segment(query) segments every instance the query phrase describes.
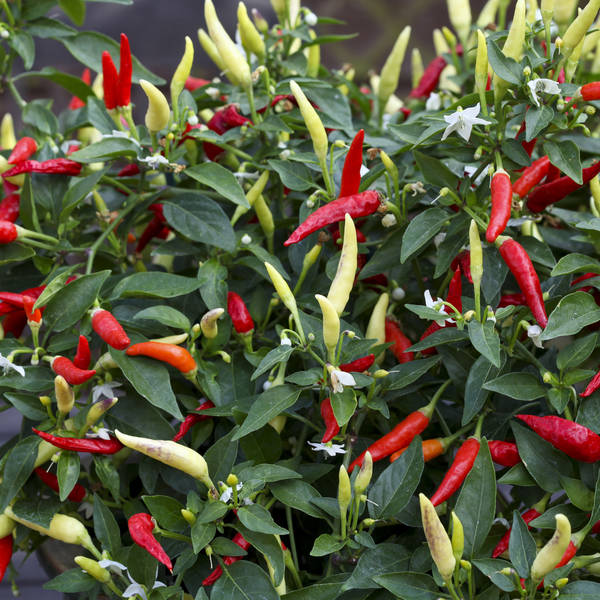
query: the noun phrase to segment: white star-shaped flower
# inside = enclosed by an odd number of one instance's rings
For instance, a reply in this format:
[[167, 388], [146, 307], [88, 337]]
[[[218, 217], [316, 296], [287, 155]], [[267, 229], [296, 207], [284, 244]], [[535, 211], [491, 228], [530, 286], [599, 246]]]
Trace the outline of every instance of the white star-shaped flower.
[[[232, 487], [227, 487], [225, 491], [220, 496], [219, 500], [224, 503], [228, 503], [231, 499], [233, 495], [233, 491]], [[241, 482], [236, 485], [236, 490], [239, 491], [242, 489], [243, 485]]]
[[[126, 571], [129, 579], [131, 583], [123, 593], [122, 598], [129, 598], [138, 595], [144, 600], [147, 600], [147, 597], [145, 588], [134, 580], [129, 573], [127, 567], [121, 563], [113, 560], [104, 559], [99, 561], [99, 566], [103, 568], [110, 568], [118, 572]], [[161, 587], [166, 587], [166, 584], [165, 584], [156, 580], [151, 588], [154, 589]], [[156, 572], [158, 574], [158, 567]]]
[[538, 93], [560, 94], [560, 88], [557, 82], [553, 80], [544, 78], [540, 78], [529, 81], [527, 84], [530, 90], [533, 101], [538, 108], [540, 105], [538, 98]]
[[87, 438], [99, 438], [104, 440], [108, 440], [111, 439], [110, 432], [108, 429], [100, 427], [101, 428], [98, 428], [93, 432], [86, 435]]
[[535, 346], [539, 348], [543, 348], [543, 345], [539, 338], [542, 333], [542, 328], [538, 325], [532, 325], [527, 328], [527, 333], [528, 337], [532, 340]]
[[106, 382], [100, 385], [94, 386], [92, 390], [92, 398], [93, 402], [97, 402], [100, 398], [104, 397], [109, 398], [113, 398], [123, 394], [125, 392], [119, 391], [114, 390], [123, 384], [112, 380], [112, 382]]
[[2, 367], [4, 374], [7, 374], [10, 370], [14, 370], [23, 377], [25, 376], [25, 371], [23, 367], [16, 365], [11, 361], [0, 353], [0, 367]]
[[361, 178], [365, 176], [368, 172], [369, 174], [370, 169], [369, 169], [363, 164], [361, 164], [360, 172], [360, 176]]
[[345, 454], [346, 452], [343, 445], [337, 444], [317, 442], [310, 442], [306, 442], [311, 446], [314, 451], [322, 451], [326, 452], [330, 456], [334, 456], [337, 454]]
[[105, 568], [112, 568], [113, 570], [118, 572], [127, 571], [127, 567], [119, 562], [107, 559], [103, 559], [98, 562], [100, 567]]
[[81, 512], [85, 517], [87, 519], [91, 519], [93, 515], [94, 509], [93, 504], [90, 502], [82, 502], [79, 506], [77, 510], [77, 512]]
[[[473, 166], [469, 165], [465, 165], [463, 169], [464, 173], [470, 177], [474, 175], [477, 170], [477, 168]], [[487, 171], [483, 170], [474, 181], [475, 186], [479, 186], [484, 179], [487, 175]]]
[[438, 93], [432, 92], [429, 96], [426, 102], [425, 107], [426, 111], [438, 111], [441, 107], [441, 98]]
[[162, 164], [168, 165], [169, 161], [162, 155], [157, 153], [147, 157], [138, 159], [139, 162], [147, 164], [151, 169], [157, 169]]
[[292, 346], [292, 342], [290, 338], [286, 336], [282, 336], [280, 341], [280, 345]]
[[342, 393], [345, 386], [353, 386], [357, 384], [352, 374], [336, 369], [332, 369], [330, 372], [331, 383], [334, 393]]
[[[430, 292], [427, 289], [424, 294], [425, 303], [427, 307], [432, 309], [436, 311], [442, 315], [448, 315], [445, 305], [440, 302], [439, 299], [433, 300]], [[451, 318], [444, 317], [446, 318], [434, 319], [439, 326], [444, 327], [446, 322], [451, 323], [455, 321]]]
[[459, 134], [464, 140], [468, 141], [470, 137], [473, 125], [482, 124], [486, 126], [489, 122], [478, 117], [480, 110], [480, 103], [477, 103], [475, 106], [464, 109], [459, 106], [456, 112], [449, 115], [444, 115], [444, 120], [449, 124], [442, 136], [442, 141], [446, 139], [453, 131]]

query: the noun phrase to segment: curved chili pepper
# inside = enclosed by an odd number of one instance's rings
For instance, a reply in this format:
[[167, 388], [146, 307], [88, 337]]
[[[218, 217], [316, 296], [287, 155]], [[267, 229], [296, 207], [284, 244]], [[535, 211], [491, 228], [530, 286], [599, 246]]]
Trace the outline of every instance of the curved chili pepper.
[[594, 393], [600, 386], [600, 370], [591, 380], [588, 384], [585, 389], [580, 395], [582, 397], [587, 397]]
[[435, 493], [431, 498], [431, 502], [435, 506], [440, 504], [452, 496], [459, 488], [470, 471], [474, 463], [480, 447], [480, 441], [475, 437], [469, 437], [461, 446], [457, 452], [453, 462]]
[[[494, 549], [492, 553], [492, 558], [496, 558], [501, 555], [508, 550], [510, 538], [512, 527], [510, 527], [503, 536]], [[527, 525], [533, 520], [542, 515], [539, 511], [533, 508], [527, 511], [520, 516]]]
[[531, 415], [516, 415], [516, 417], [528, 424], [539, 436], [570, 457], [583, 462], [595, 462], [600, 459], [600, 436], [588, 428], [567, 419], [551, 415], [542, 417]]
[[122, 327], [113, 315], [109, 311], [97, 308], [92, 311], [92, 318], [91, 322], [93, 330], [110, 346], [118, 350], [123, 350], [128, 347], [130, 343], [130, 339], [125, 332]]
[[123, 448], [123, 444], [115, 437], [111, 437], [107, 440], [99, 438], [83, 438], [61, 437], [57, 436], [32, 428], [33, 432], [46, 441], [60, 449], [78, 452], [83, 452], [107, 455], [114, 454]]
[[89, 366], [91, 361], [91, 354], [88, 339], [84, 336], [80, 334], [76, 354], [73, 360], [73, 363], [77, 368], [86, 370]]
[[446, 60], [441, 56], [437, 56], [427, 65], [417, 86], [409, 93], [409, 98], [420, 98], [427, 97], [434, 91], [438, 84], [442, 72], [447, 64]]
[[[54, 491], [58, 493], [60, 490], [57, 476], [47, 471], [41, 467], [39, 467], [34, 470], [38, 478], [45, 484]], [[68, 499], [74, 502], [81, 502], [87, 494], [87, 490], [83, 486], [78, 483], [76, 483], [73, 489], [68, 495]]]
[[322, 439], [322, 443], [326, 443], [330, 441], [339, 433], [340, 427], [335, 417], [331, 404], [330, 398], [328, 397], [321, 402], [320, 409], [321, 415], [325, 425], [325, 431]]
[[11, 243], [18, 238], [18, 231], [16, 225], [10, 221], [4, 220], [0, 220], [0, 244], [7, 244]]
[[211, 84], [211, 81], [206, 79], [198, 78], [191, 76], [189, 76], [186, 80], [184, 87], [188, 91], [192, 92], [201, 87]]
[[312, 233], [333, 223], [344, 221], [346, 212], [354, 219], [367, 216], [377, 211], [381, 205], [378, 193], [372, 190], [368, 190], [351, 196], [342, 197], [323, 205], [314, 212], [301, 224], [296, 229], [284, 243], [285, 247], [300, 241]]
[[37, 151], [37, 142], [32, 138], [27, 136], [20, 139], [14, 147], [7, 160], [8, 164], [16, 164], [28, 159], [33, 154]]
[[168, 568], [172, 573], [172, 565], [171, 560], [153, 534], [155, 523], [151, 515], [146, 513], [138, 513], [131, 516], [128, 520], [128, 526], [129, 532], [134, 543], [144, 549], [151, 555]]
[[[214, 583], [221, 577], [223, 570], [221, 566], [217, 566], [202, 582], [202, 586], [208, 586]], [[237, 533], [232, 539], [233, 542], [241, 548], [246, 551], [249, 549], [250, 545], [240, 533]], [[226, 556], [223, 560], [224, 564], [228, 566], [244, 558], [240, 556]]]
[[473, 282], [470, 267], [470, 250], [463, 250], [453, 259], [451, 263], [450, 268], [454, 271], [459, 267], [463, 276], [472, 284]]
[[164, 227], [164, 220], [157, 216], [155, 214], [143, 231], [138, 240], [136, 247], [136, 252], [140, 253], [154, 237], [158, 237], [161, 233]]
[[238, 334], [246, 334], [250, 332], [254, 329], [254, 322], [243, 300], [239, 294], [229, 291], [227, 298], [227, 310], [232, 320], [234, 328]]
[[[209, 129], [221, 135], [232, 128], [240, 126], [246, 123], [253, 123], [250, 119], [239, 114], [235, 105], [231, 105], [215, 112], [212, 118], [208, 121], [207, 126]], [[209, 160], [214, 161], [224, 150], [216, 145], [209, 142], [203, 142], [204, 151]]]
[[385, 341], [388, 343], [392, 342], [392, 346], [389, 348], [396, 358], [399, 363], [402, 364], [414, 360], [414, 352], [404, 352], [412, 345], [412, 341], [403, 333], [397, 322], [393, 319], [388, 317], [385, 321]]
[[102, 53], [103, 90], [103, 100], [108, 111], [116, 108], [118, 103], [118, 82], [119, 78], [117, 70], [111, 56], [107, 50]]
[[569, 177], [564, 176], [538, 187], [528, 196], [527, 203], [527, 208], [533, 212], [541, 212], [548, 206], [561, 200], [587, 183], [600, 172], [600, 160], [591, 166], [583, 169], [582, 173], [583, 183], [579, 184]]
[[[76, 96], [73, 96], [68, 106], [69, 110], [76, 110], [85, 106], [86, 105], [85, 101]], [[89, 86], [91, 83], [91, 73], [89, 68], [85, 68], [82, 74], [81, 79], [83, 82]]]
[[130, 102], [132, 75], [132, 57], [128, 37], [123, 33], [121, 33], [120, 40], [120, 62], [118, 78], [117, 93], [117, 105], [123, 107], [128, 106]]
[[129, 356], [146, 356], [169, 364], [185, 374], [195, 372], [197, 368], [196, 362], [188, 350], [174, 344], [150, 341], [134, 344], [128, 348], [125, 353]]
[[540, 284], [539, 279], [531, 261], [525, 249], [517, 242], [508, 237], [500, 246], [499, 250], [502, 257], [515, 278], [535, 319], [542, 328], [545, 328], [547, 324], [547, 318]]
[[493, 243], [497, 238], [505, 229], [511, 214], [512, 194], [512, 188], [509, 175], [502, 169], [498, 169], [494, 174], [491, 181], [491, 200], [492, 204], [490, 220], [486, 232], [486, 239], [488, 243]]
[[582, 86], [579, 91], [584, 101], [592, 101], [600, 99], [600, 82], [592, 82]]
[[344, 162], [339, 197], [346, 197], [358, 194], [361, 180], [361, 171], [363, 156], [362, 157], [364, 136], [364, 129], [360, 129], [355, 136], [351, 144]]
[[11, 560], [13, 551], [13, 536], [14, 535], [10, 534], [0, 539], [0, 582], [3, 580], [6, 570]]
[[20, 194], [13, 193], [8, 195], [0, 201], [0, 221], [9, 221], [14, 223], [18, 218], [20, 210]]
[[2, 174], [3, 178], [11, 177], [23, 173], [35, 173], [54, 174], [77, 175], [81, 172], [82, 164], [67, 158], [56, 158], [41, 162], [34, 160], [24, 160]]
[[[433, 439], [423, 440], [422, 447], [424, 462], [427, 462], [443, 454], [447, 448], [443, 442], [443, 438], [435, 438]], [[393, 462], [399, 458], [408, 448], [408, 446], [393, 453], [390, 457], [390, 462]]]
[[[185, 435], [195, 424], [211, 418], [209, 415], [197, 414], [188, 414], [180, 425], [178, 432], [172, 439], [176, 442], [182, 439]], [[206, 400], [195, 409], [195, 411], [200, 411], [214, 407], [214, 404], [210, 400]]]
[[521, 462], [522, 462], [516, 444], [509, 442], [496, 440], [492, 440], [487, 442], [488, 444], [492, 460], [492, 461], [506, 467], [511, 467]]
[[339, 366], [339, 369], [345, 372], [363, 372], [367, 370], [371, 367], [375, 360], [375, 354], [369, 354], [369, 355], [356, 359], [348, 363], [343, 364]]
[[530, 166], [525, 168], [517, 181], [512, 185], [512, 191], [517, 194], [521, 198], [525, 197], [530, 190], [544, 179], [548, 172], [551, 164], [550, 159], [546, 156], [542, 156], [542, 157], [533, 162]]
[[72, 361], [65, 357], [61, 356], [57, 356], [52, 359], [51, 366], [52, 370], [58, 375], [62, 375], [68, 383], [72, 385], [79, 385], [84, 383], [96, 374], [96, 370], [86, 370], [76, 367]]
[[518, 306], [523, 306], [527, 305], [526, 299], [523, 293], [515, 293], [513, 294], [506, 294], [501, 296], [498, 306], [499, 308], [513, 305]]

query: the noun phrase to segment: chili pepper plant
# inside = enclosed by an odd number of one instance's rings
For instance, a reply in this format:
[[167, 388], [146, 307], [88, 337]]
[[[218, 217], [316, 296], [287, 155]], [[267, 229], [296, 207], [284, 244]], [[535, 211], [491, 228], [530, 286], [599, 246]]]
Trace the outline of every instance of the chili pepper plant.
[[[236, 34], [224, 28], [212, 0], [187, 18], [198, 28], [197, 39], [171, 40], [183, 56], [167, 82], [143, 67], [125, 30], [118, 41], [83, 29], [85, 1], [58, 2], [73, 25], [57, 20], [53, 1], [1, 1], [2, 89], [21, 109], [0, 122], [0, 368], [1, 411], [22, 413], [21, 427], [0, 452], [0, 576], [16, 590], [28, 571], [12, 552], [32, 553], [53, 537], [72, 549], [72, 564], [43, 587], [87, 599], [136, 597], [145, 600], [367, 600], [589, 598], [600, 596], [600, 383], [598, 337], [600, 314], [600, 42], [599, 1], [573, 2], [491, 0], [474, 16], [467, 0], [447, 0], [451, 26], [433, 32], [434, 59], [425, 67], [408, 22], [371, 78], [320, 63], [321, 47], [348, 37], [343, 24], [290, 1], [272, 0], [277, 23], [239, 3]], [[72, 71], [33, 70], [36, 38], [50, 38], [74, 55]], [[23, 83], [41, 78], [72, 93], [69, 104], [30, 96]], [[215, 64], [209, 79], [202, 79], [193, 58], [202, 52]], [[413, 85], [398, 85], [408, 69]]]

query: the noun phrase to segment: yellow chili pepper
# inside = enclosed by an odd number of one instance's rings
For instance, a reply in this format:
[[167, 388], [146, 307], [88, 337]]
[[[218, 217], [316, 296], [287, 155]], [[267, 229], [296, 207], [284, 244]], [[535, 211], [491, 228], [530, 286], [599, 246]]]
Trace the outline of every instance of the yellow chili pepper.
[[394, 185], [397, 189], [399, 182], [399, 175], [398, 168], [388, 154], [381, 150], [380, 153], [380, 157], [385, 168], [388, 173], [392, 179]]
[[347, 212], [345, 216], [344, 235], [342, 249], [335, 276], [331, 284], [327, 297], [328, 301], [333, 305], [338, 315], [342, 314], [348, 301], [354, 282], [356, 274], [358, 250], [357, 247], [357, 237], [354, 222]]
[[12, 533], [16, 526], [16, 522], [4, 514], [0, 514], [0, 539], [6, 537]]
[[340, 333], [340, 321], [335, 308], [331, 302], [325, 297], [319, 294], [318, 293], [315, 297], [319, 303], [323, 316], [323, 334], [324, 342], [328, 352], [328, 360], [331, 362], [335, 362], [335, 355]]
[[197, 519], [194, 513], [191, 511], [187, 509], [181, 509], [181, 512], [180, 510], [182, 516], [186, 521], [189, 525], [193, 525], [196, 521]]
[[271, 0], [271, 4], [276, 14], [280, 24], [285, 24], [288, 19], [288, 8], [286, 0]]
[[541, 4], [540, 8], [543, 22], [545, 26], [549, 28], [553, 17], [554, 11], [554, 0], [541, 0]]
[[586, 37], [582, 38], [566, 61], [565, 70], [565, 82], [569, 84], [572, 80], [579, 63], [582, 53], [585, 38]]
[[431, 502], [422, 492], [419, 496], [421, 511], [422, 522], [425, 534], [431, 555], [442, 577], [445, 581], [449, 581], [453, 574], [456, 564], [451, 541], [438, 516], [434, 506]]
[[590, 182], [590, 188], [592, 195], [593, 200], [597, 211], [600, 212], [600, 179], [597, 174]]
[[265, 34], [268, 32], [269, 26], [267, 21], [257, 9], [252, 9], [252, 14], [255, 26], [261, 33]]
[[194, 49], [193, 44], [189, 36], [185, 36], [185, 50], [182, 58], [173, 75], [170, 86], [171, 102], [176, 120], [177, 119], [178, 111], [178, 100], [181, 93], [184, 88], [185, 83], [191, 72], [194, 56]]
[[411, 56], [411, 82], [413, 88], [417, 87], [423, 75], [424, 71], [424, 66], [422, 56], [418, 48], [413, 48]]
[[156, 133], [165, 128], [169, 122], [170, 114], [170, 108], [167, 100], [163, 93], [155, 86], [151, 83], [141, 78], [139, 82], [148, 99], [148, 108], [145, 117], [145, 122], [146, 126], [151, 133]]
[[[377, 344], [381, 344], [385, 343], [385, 319], [389, 301], [389, 293], [382, 293], [377, 302], [374, 308], [369, 321], [365, 335], [366, 339], [375, 339]], [[376, 362], [379, 363], [383, 360], [385, 352], [381, 352], [376, 359]]]
[[96, 424], [104, 414], [118, 402], [118, 398], [115, 397], [111, 398], [105, 398], [93, 404], [90, 408], [87, 414], [86, 419], [86, 427], [89, 428]]
[[267, 239], [268, 247], [269, 250], [272, 254], [273, 250], [274, 220], [271, 211], [265, 200], [264, 196], [260, 194], [254, 203], [253, 207], [262, 229]]
[[293, 317], [301, 339], [304, 340], [304, 335], [295, 298], [293, 293], [284, 279], [278, 271], [269, 262], [264, 262], [265, 267], [276, 291], [276, 292], [281, 300], [291, 313]]
[[74, 393], [72, 389], [65, 379], [61, 375], [57, 375], [54, 380], [54, 387], [58, 410], [61, 414], [65, 415], [69, 413], [73, 407], [74, 403]]
[[210, 37], [204, 29], [200, 28], [197, 32], [199, 41], [202, 47], [211, 60], [213, 61], [220, 71], [224, 72], [233, 85], [239, 85], [239, 83], [231, 73], [227, 71], [227, 68], [214, 43]]
[[556, 529], [552, 537], [538, 553], [531, 567], [530, 575], [535, 582], [539, 582], [556, 566], [563, 556], [571, 540], [571, 527], [568, 518], [564, 515], [559, 513], [555, 516], [556, 524]]
[[354, 489], [356, 497], [360, 497], [366, 490], [372, 478], [373, 470], [373, 462], [371, 453], [367, 451], [364, 456], [362, 464], [354, 484]]
[[[246, 199], [251, 208], [253, 207], [256, 201], [261, 195], [265, 188], [269, 178], [269, 171], [265, 170], [246, 193]], [[231, 224], [234, 225], [238, 221], [240, 217], [248, 211], [248, 209], [242, 206], [238, 205], [231, 220]]]
[[460, 520], [453, 510], [451, 514], [452, 526], [452, 535], [451, 542], [454, 556], [456, 561], [460, 561], [462, 557], [464, 549], [464, 529], [462, 524]]
[[[568, 27], [562, 39], [562, 45], [561, 52], [565, 58], [569, 58], [576, 48], [582, 41], [591, 25], [592, 25], [600, 8], [600, 0], [590, 0], [583, 10], [579, 14]], [[555, 6], [555, 19], [557, 10]]]
[[346, 533], [347, 511], [351, 501], [352, 495], [350, 480], [346, 469], [342, 464], [339, 469], [338, 498], [338, 504], [340, 513], [341, 527], [341, 534], [345, 539]]
[[87, 557], [81, 556], [74, 557], [74, 561], [83, 571], [102, 583], [107, 584], [111, 579], [111, 575], [108, 570], [100, 566], [98, 562]]
[[[313, 44], [306, 48], [306, 55], [307, 61], [306, 76], [316, 78], [318, 75], [320, 67], [321, 59], [320, 44]], [[309, 33], [312, 40], [316, 39], [316, 33], [310, 28]]]
[[441, 30], [437, 28], [433, 30], [433, 41], [435, 50], [437, 56], [441, 55], [445, 53], [450, 53], [450, 48], [447, 43], [445, 38]]
[[478, 294], [481, 282], [483, 271], [483, 266], [482, 247], [477, 223], [472, 219], [469, 231], [470, 253], [470, 271], [474, 287], [477, 289], [476, 294]]
[[475, 86], [478, 93], [483, 107], [485, 104], [483, 101], [485, 97], [489, 69], [487, 47], [486, 39], [484, 34], [479, 28], [477, 31], [477, 39], [478, 39], [475, 70]]
[[582, 54], [586, 59], [590, 53], [593, 52], [597, 44], [600, 39], [600, 17], [592, 26], [593, 31], [585, 36], [584, 39], [582, 51]]
[[402, 64], [411, 32], [411, 26], [406, 26], [398, 37], [391, 52], [385, 62], [380, 74], [378, 93], [379, 106], [382, 112], [389, 98], [395, 91], [398, 85]]
[[34, 465], [34, 469], [45, 463], [59, 450], [55, 446], [44, 440], [41, 440], [38, 446], [38, 451], [36, 459]]
[[12, 150], [17, 142], [15, 135], [13, 119], [11, 113], [5, 113], [0, 124], [0, 145], [1, 149], [6, 150]]
[[238, 27], [242, 45], [247, 52], [252, 53], [258, 58], [261, 63], [264, 60], [265, 52], [265, 45], [262, 37], [250, 19], [248, 15], [246, 7], [244, 3], [240, 2], [238, 6], [237, 16], [238, 18]]
[[224, 308], [216, 308], [210, 310], [204, 314], [201, 320], [200, 324], [202, 333], [206, 338], [210, 339], [214, 339], [218, 334], [218, 326], [217, 322], [224, 312]]
[[538, 4], [537, 0], [527, 0], [527, 10], [526, 19], [527, 23], [532, 25], [536, 22], [537, 18]]
[[553, 4], [553, 17], [555, 21], [563, 32], [564, 27], [570, 23], [576, 8], [580, 0], [555, 0]]
[[485, 28], [491, 23], [495, 23], [496, 14], [499, 6], [500, 0], [488, 0], [482, 9], [479, 15], [476, 23], [477, 27], [481, 28]]

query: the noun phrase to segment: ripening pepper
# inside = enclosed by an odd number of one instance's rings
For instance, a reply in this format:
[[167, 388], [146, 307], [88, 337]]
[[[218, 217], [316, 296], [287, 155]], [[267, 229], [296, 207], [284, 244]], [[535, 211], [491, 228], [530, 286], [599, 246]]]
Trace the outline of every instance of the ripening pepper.
[[175, 117], [176, 118], [179, 113], [178, 108], [178, 99], [185, 86], [190, 74], [194, 57], [194, 49], [193, 44], [189, 36], [185, 36], [185, 48], [183, 56], [173, 75], [170, 86], [171, 104], [172, 104]]
[[443, 579], [446, 581], [450, 580], [456, 566], [456, 562], [451, 541], [439, 518], [433, 505], [425, 495], [421, 493], [419, 496], [423, 528], [432, 557]]
[[553, 536], [547, 543], [538, 553], [531, 567], [530, 576], [536, 582], [541, 581], [561, 560], [571, 540], [571, 527], [568, 518], [564, 515], [559, 513], [555, 516], [556, 524], [556, 529]]
[[358, 251], [356, 230], [353, 220], [347, 212], [345, 216], [344, 238], [342, 249], [335, 276], [332, 282], [326, 299], [331, 303], [340, 316], [343, 312], [347, 303], [353, 286], [356, 273]]
[[166, 127], [169, 121], [170, 115], [170, 108], [167, 100], [163, 93], [155, 86], [151, 83], [141, 78], [139, 82], [148, 99], [148, 108], [145, 117], [145, 122], [146, 126], [151, 133], [157, 133]]

